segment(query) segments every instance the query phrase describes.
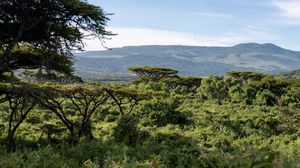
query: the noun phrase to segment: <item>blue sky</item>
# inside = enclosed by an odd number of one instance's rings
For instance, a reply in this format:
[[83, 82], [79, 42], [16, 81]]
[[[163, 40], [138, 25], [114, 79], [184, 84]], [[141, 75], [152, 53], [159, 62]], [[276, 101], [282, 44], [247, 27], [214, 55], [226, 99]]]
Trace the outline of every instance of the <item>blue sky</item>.
[[[88, 0], [89, 3], [100, 6], [108, 13], [115, 13], [109, 18], [111, 19], [108, 23], [108, 29], [118, 34], [104, 44], [108, 47], [118, 47], [134, 45], [159, 45], [163, 44], [168, 45], [176, 44], [183, 45], [210, 46], [231, 46], [240, 43], [250, 42], [265, 43], [274, 43], [285, 48], [300, 51], [300, 0]], [[97, 40], [86, 40], [87, 50], [99, 50], [103, 49]]]

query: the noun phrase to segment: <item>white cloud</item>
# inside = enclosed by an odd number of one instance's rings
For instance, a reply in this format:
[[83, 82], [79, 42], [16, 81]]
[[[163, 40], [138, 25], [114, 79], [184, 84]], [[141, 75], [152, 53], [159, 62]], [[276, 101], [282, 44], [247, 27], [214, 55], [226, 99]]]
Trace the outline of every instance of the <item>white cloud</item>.
[[213, 12], [199, 12], [195, 13], [191, 13], [195, 16], [211, 17], [225, 19], [229, 19], [234, 18], [234, 16], [230, 14], [219, 13]]
[[[109, 48], [128, 46], [151, 45], [182, 45], [205, 46], [231, 46], [239, 43], [246, 42], [271, 42], [268, 40], [273, 40], [275, 37], [268, 34], [255, 29], [256, 30], [248, 28], [235, 30], [231, 33], [224, 34], [223, 36], [213, 37], [209, 37], [198, 34], [185, 33], [181, 32], [162, 30], [143, 28], [119, 28], [115, 27], [110, 29], [113, 33], [117, 33], [119, 35], [113, 36], [111, 40], [107, 40], [104, 45]], [[98, 39], [94, 39], [92, 40], [85, 40], [86, 46], [85, 50], [102, 50], [104, 49]]]
[[281, 10], [281, 15], [290, 19], [296, 20], [300, 20], [300, 1], [298, 0], [274, 0], [272, 4]]

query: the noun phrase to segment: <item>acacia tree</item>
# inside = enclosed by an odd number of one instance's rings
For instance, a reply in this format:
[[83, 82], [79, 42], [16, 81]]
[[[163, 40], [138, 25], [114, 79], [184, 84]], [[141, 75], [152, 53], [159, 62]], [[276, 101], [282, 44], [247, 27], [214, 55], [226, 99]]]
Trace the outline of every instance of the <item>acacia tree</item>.
[[153, 94], [152, 92], [148, 92], [135, 89], [132, 89], [124, 87], [111, 87], [106, 90], [110, 97], [113, 101], [118, 107], [121, 116], [128, 115], [131, 113], [138, 104], [140, 101], [145, 100], [151, 98]]
[[[0, 100], [1, 103], [7, 102], [6, 108], [8, 125], [7, 140], [7, 148], [9, 151], [13, 151], [16, 149], [15, 138], [15, 134], [17, 130], [19, 127], [27, 117], [31, 110], [33, 109], [37, 102], [36, 101], [33, 97], [32, 94], [33, 94], [32, 90], [33, 89], [28, 87], [28, 85], [22, 85], [14, 86], [16, 85], [13, 85], [9, 86], [4, 87], [7, 91], [2, 96]], [[2, 87], [4, 86], [3, 84]]]
[[193, 77], [185, 76], [171, 76], [173, 77], [169, 77], [162, 79], [162, 83], [163, 81], [169, 87], [172, 89], [174, 89], [179, 86], [184, 86], [188, 88], [190, 92], [191, 91], [196, 91], [197, 88], [200, 87], [202, 78]]
[[241, 79], [245, 81], [249, 79], [257, 80], [261, 80], [263, 78], [269, 76], [267, 75], [262, 73], [256, 72], [239, 71], [238, 71], [228, 71], [230, 72], [226, 72], [226, 74], [228, 77], [237, 78]]
[[[112, 33], [105, 30], [106, 22], [109, 20], [101, 7], [95, 6], [90, 4], [85, 1], [77, 0], [0, 0], [0, 74], [17, 69], [24, 68], [41, 68], [58, 70], [64, 70], [61, 72], [70, 72], [73, 60], [72, 50], [81, 50], [84, 46], [82, 41], [84, 37], [89, 36], [95, 37], [103, 40], [108, 38]], [[23, 46], [26, 46], [25, 51]]]
[[[36, 95], [41, 104], [53, 112], [61, 121], [66, 127], [69, 131], [71, 137], [75, 142], [84, 135], [84, 132], [87, 126], [90, 121], [91, 116], [97, 111], [100, 105], [104, 104], [109, 97], [104, 88], [100, 86], [80, 86], [70, 85], [58, 86], [59, 85], [49, 86], [49, 85], [45, 87]], [[81, 119], [79, 120], [73, 120], [74, 114], [70, 114], [66, 108], [67, 103], [71, 104], [71, 110], [75, 111], [75, 115]]]
[[133, 67], [129, 67], [128, 70], [134, 72], [141, 80], [145, 82], [154, 81], [154, 82], [158, 81], [163, 78], [168, 77], [170, 76], [178, 73], [178, 71], [173, 69], [157, 67], [153, 66], [131, 66]]
[[73, 106], [74, 110], [76, 110], [81, 116], [81, 122], [79, 128], [77, 132], [77, 137], [79, 138], [84, 135], [85, 129], [86, 129], [92, 115], [98, 110], [99, 106], [103, 104], [108, 100], [109, 96], [107, 93], [105, 88], [92, 86], [89, 86], [85, 87], [77, 87], [71, 90], [65, 95], [71, 102]]

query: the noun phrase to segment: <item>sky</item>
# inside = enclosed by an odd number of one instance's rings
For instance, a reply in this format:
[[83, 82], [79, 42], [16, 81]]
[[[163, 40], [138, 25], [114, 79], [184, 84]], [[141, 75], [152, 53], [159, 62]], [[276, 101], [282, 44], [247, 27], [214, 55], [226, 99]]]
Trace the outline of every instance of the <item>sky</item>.
[[[300, 0], [88, 0], [89, 3], [102, 7], [105, 12], [114, 14], [109, 16], [110, 20], [107, 25], [107, 29], [118, 35], [112, 37], [111, 40], [106, 40], [104, 45], [109, 48], [128, 46], [147, 45], [182, 45], [205, 46], [232, 46], [241, 43], [255, 42], [256, 43], [273, 43], [287, 49], [300, 51]], [[86, 50], [103, 50], [101, 43], [96, 39], [85, 39]]]

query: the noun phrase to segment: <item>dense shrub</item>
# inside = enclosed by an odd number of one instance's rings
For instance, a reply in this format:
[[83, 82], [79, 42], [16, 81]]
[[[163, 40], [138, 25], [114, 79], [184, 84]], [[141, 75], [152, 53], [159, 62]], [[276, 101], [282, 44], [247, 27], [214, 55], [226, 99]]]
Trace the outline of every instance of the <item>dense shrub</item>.
[[139, 113], [140, 117], [141, 115], [141, 121], [144, 126], [163, 126], [169, 124], [177, 124], [182, 125], [189, 124], [190, 122], [188, 118], [186, 113], [183, 113], [177, 110], [179, 106], [180, 102], [178, 100], [174, 99], [169, 99], [165, 100], [159, 99], [154, 99], [142, 103], [138, 109]]
[[139, 131], [137, 124], [138, 124], [138, 120], [136, 117], [129, 115], [125, 115], [127, 116], [123, 116], [117, 121], [117, 125], [114, 129], [113, 134], [115, 141], [124, 143], [125, 144], [129, 146], [135, 146], [139, 143], [140, 129]]

